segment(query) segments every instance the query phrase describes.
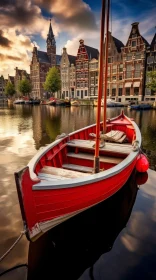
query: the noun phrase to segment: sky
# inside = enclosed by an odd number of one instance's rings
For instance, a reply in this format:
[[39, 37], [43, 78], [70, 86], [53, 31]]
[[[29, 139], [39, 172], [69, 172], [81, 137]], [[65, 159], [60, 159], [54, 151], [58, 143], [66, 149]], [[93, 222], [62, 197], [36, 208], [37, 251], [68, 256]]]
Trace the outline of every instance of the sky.
[[[6, 78], [10, 75], [15, 75], [15, 67], [26, 70], [30, 74], [30, 66], [33, 46], [36, 45], [39, 50], [46, 51], [46, 40], [49, 27], [49, 19], [52, 18], [52, 26], [56, 41], [57, 50], [57, 54], [61, 54], [63, 47], [66, 47], [68, 54], [76, 55], [80, 39], [84, 39], [85, 44], [99, 49], [99, 33], [101, 4], [101, 0], [23, 0], [0, 0], [0, 75], [2, 75]], [[156, 0], [111, 0], [111, 11], [110, 30], [113, 36], [117, 38], [126, 44], [131, 28], [131, 24], [136, 21], [140, 22], [139, 27], [141, 35], [150, 43], [156, 31]]]

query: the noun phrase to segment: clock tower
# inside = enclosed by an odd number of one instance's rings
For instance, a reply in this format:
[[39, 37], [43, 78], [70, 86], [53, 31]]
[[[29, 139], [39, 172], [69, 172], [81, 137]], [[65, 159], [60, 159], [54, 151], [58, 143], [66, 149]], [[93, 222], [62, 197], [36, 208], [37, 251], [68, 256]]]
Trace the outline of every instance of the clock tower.
[[47, 54], [51, 63], [51, 66], [56, 66], [56, 43], [52, 28], [51, 23], [51, 18], [50, 21], [49, 31], [47, 35], [47, 41], [46, 39], [47, 45]]

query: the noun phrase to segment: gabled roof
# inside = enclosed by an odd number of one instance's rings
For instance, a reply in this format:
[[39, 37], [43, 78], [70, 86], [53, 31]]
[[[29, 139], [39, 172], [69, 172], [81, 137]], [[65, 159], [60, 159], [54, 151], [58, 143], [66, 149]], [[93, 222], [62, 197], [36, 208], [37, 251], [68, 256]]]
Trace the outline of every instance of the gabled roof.
[[121, 48], [125, 46], [124, 45], [121, 41], [116, 38], [112, 36], [112, 38], [114, 42], [118, 52], [121, 52]]
[[61, 55], [57, 55], [56, 53], [56, 65], [60, 65], [61, 59]]
[[150, 46], [150, 45], [145, 38], [141, 35], [142, 38], [144, 43], [145, 43], [146, 46]]
[[84, 47], [85, 47], [88, 54], [89, 59], [90, 61], [93, 57], [94, 58], [98, 59], [99, 55], [99, 53], [98, 49], [96, 49], [92, 47], [84, 45]]
[[50, 63], [49, 58], [46, 52], [41, 51], [37, 51], [37, 55], [38, 55], [39, 62], [44, 63]]
[[68, 56], [70, 64], [74, 64], [75, 66], [76, 56], [70, 55], [69, 55]]

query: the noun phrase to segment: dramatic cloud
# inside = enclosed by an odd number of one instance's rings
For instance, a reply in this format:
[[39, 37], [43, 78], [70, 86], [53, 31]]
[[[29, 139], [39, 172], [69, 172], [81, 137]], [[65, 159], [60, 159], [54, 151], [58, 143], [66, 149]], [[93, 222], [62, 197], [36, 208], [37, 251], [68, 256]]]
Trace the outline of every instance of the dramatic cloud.
[[3, 32], [4, 31], [0, 30], [0, 46], [2, 46], [6, 48], [10, 48], [12, 43], [11, 42], [11, 41], [3, 36]]
[[65, 0], [67, 1], [61, 0], [34, 0], [35, 3], [49, 11], [53, 14], [59, 24], [62, 24], [62, 28], [67, 31], [71, 31], [75, 28], [81, 30], [93, 30], [97, 29], [97, 27], [95, 17], [91, 9], [88, 4], [81, 0], [75, 0], [73, 5], [73, 0]]

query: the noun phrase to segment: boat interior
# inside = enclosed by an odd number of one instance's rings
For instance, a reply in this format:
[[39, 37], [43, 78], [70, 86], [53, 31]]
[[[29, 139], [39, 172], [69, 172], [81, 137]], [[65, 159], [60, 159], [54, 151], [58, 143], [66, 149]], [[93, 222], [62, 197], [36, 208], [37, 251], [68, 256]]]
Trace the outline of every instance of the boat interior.
[[[79, 131], [68, 136], [64, 138], [57, 144], [41, 156], [40, 160], [37, 163], [34, 170], [38, 177], [42, 181], [49, 181], [79, 178], [83, 176], [87, 176], [94, 173], [94, 163], [95, 141], [95, 126], [91, 126], [87, 128]], [[133, 126], [129, 122], [125, 122], [122, 124], [117, 122], [107, 124], [107, 133], [103, 135], [101, 132], [101, 143], [99, 152], [100, 162], [100, 171], [103, 171], [115, 166], [121, 162], [131, 153], [132, 149], [132, 142], [135, 138], [135, 131]], [[118, 137], [113, 139], [112, 135], [117, 135], [120, 134], [123, 141], [119, 141]], [[102, 125], [101, 128], [102, 131]]]

